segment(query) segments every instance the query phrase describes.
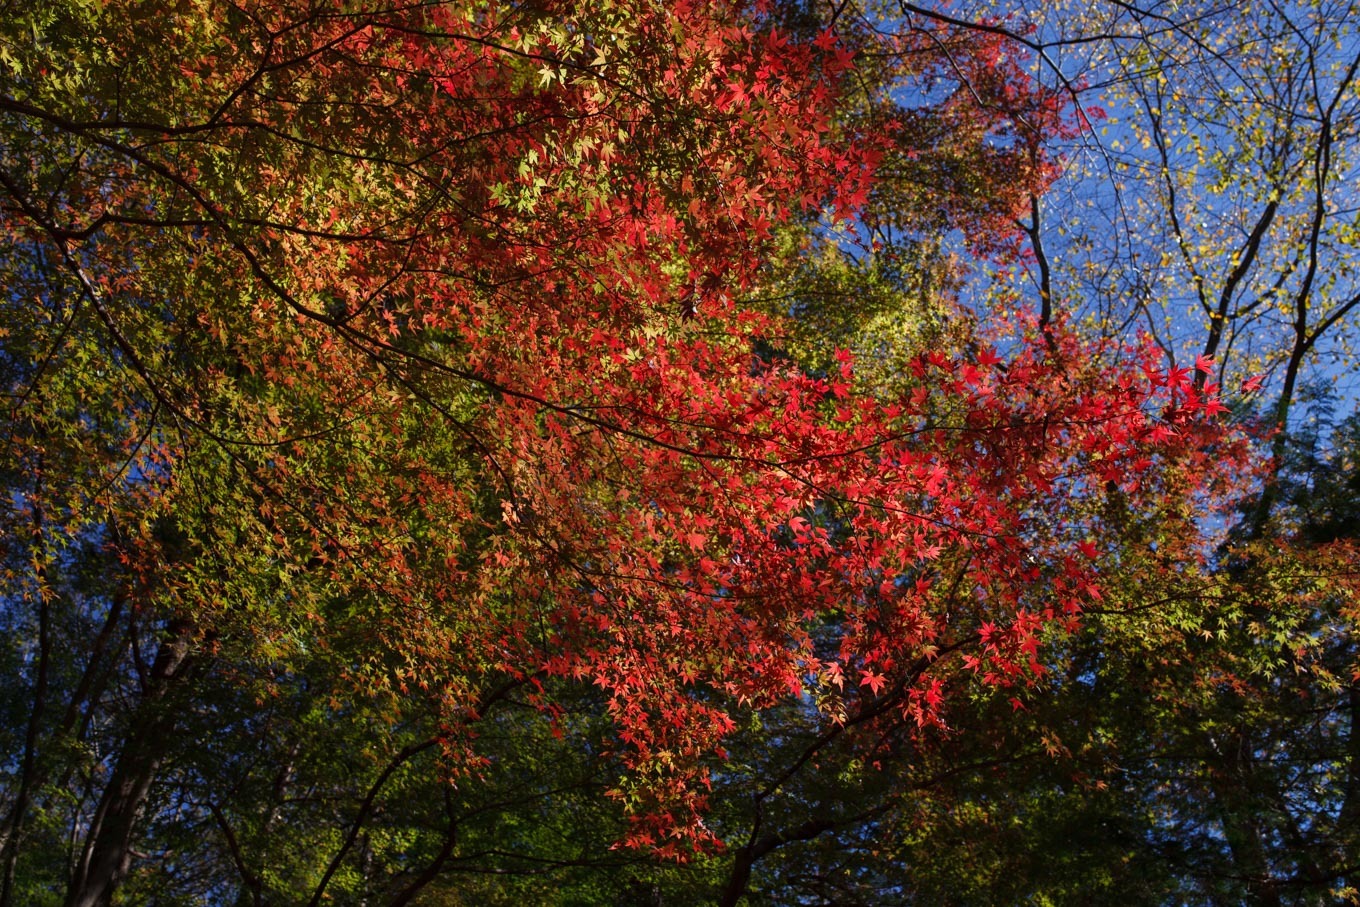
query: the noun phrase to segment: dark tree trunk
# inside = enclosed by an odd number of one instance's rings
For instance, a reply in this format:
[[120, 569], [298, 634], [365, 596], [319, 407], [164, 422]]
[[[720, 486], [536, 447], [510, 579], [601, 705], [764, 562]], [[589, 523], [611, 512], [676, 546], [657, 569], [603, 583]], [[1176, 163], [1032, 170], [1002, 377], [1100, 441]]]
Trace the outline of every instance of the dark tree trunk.
[[191, 667], [192, 626], [185, 622], [172, 622], [148, 673], [146, 691], [112, 774], [103, 791], [92, 820], [67, 894], [66, 907], [98, 907], [109, 903], [112, 893], [129, 870], [135, 825], [179, 719], [167, 696]]

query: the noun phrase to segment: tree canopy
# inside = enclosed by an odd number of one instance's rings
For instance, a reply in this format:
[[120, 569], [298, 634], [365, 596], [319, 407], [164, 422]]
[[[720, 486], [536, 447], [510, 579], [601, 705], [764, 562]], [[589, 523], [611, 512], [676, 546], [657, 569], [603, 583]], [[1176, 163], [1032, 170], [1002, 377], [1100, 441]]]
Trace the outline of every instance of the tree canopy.
[[1353, 296], [1346, 187], [1359, 58], [1340, 7], [1035, 9], [897, 4], [294, 0], [41, 0], [0, 15], [0, 379], [7, 407], [0, 512], [0, 904], [999, 903], [1127, 898], [1149, 903], [1317, 903], [1360, 896], [1360, 659], [1354, 639], [1355, 419], [1323, 384], [1346, 358]]

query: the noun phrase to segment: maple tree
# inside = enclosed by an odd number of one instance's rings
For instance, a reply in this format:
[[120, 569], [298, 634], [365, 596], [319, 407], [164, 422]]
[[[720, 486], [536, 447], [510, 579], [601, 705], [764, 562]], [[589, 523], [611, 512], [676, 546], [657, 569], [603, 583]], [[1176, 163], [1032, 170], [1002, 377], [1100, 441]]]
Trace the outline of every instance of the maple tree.
[[[922, 238], [938, 225], [968, 229], [985, 255], [1014, 248], [1005, 215], [1052, 178], [1039, 138], [1071, 128], [1053, 94], [1027, 78], [1001, 42], [943, 22], [894, 31], [802, 19], [759, 4], [616, 4], [88, 3], [43, 2], [0, 25], [0, 189], [7, 433], [3, 616], [10, 646], [0, 903], [19, 903], [63, 887], [71, 907], [162, 890], [180, 898], [232, 891], [245, 902], [376, 898], [402, 905], [476, 859], [482, 821], [554, 795], [524, 747], [557, 746], [578, 770], [560, 796], [624, 817], [610, 843], [679, 859], [724, 843], [704, 818], [735, 714], [792, 708], [816, 733], [811, 754], [763, 780], [721, 892], [734, 903], [770, 842], [759, 833], [774, 789], [830, 744], [904, 741], [939, 724], [959, 677], [1015, 690], [1041, 671], [1040, 638], [1100, 598], [1100, 522], [1090, 503], [1112, 493], [1147, 508], [1173, 479], [1190, 487], [1236, 456], [1207, 419], [1223, 407], [1192, 369], [1162, 370], [1147, 349], [1085, 347], [1055, 319], [959, 331], [958, 352], [911, 350], [867, 381], [852, 342], [800, 352], [797, 327], [769, 299], [780, 234], [796, 249], [831, 246], [809, 223], [858, 221], [886, 247], [890, 290], [946, 267]], [[952, 174], [936, 189], [908, 189], [933, 168]], [[555, 860], [562, 867], [614, 860], [608, 851]], [[489, 845], [489, 862], [522, 859]]]
[[[894, 880], [909, 879], [920, 903], [936, 903], [958, 895], [1019, 904], [1039, 895], [1057, 903], [1087, 903], [1112, 897], [1127, 903], [1346, 903], [1354, 884], [1355, 736], [1354, 554], [1349, 542], [1313, 547], [1316, 529], [1344, 525], [1346, 505], [1319, 522], [1292, 464], [1286, 499], [1313, 528], [1293, 544], [1237, 543], [1230, 570], [1214, 559], [1185, 558], [1177, 546], [1176, 508], [1129, 514], [1104, 580], [1105, 599], [1086, 613], [1080, 632], [1057, 639], [1044, 651], [1048, 673], [1017, 716], [993, 696], [951, 697], [956, 736], [922, 760], [944, 776], [910, 800], [891, 832], [874, 836], [882, 856], [866, 863]], [[1324, 488], [1347, 474], [1344, 453], [1310, 473]]]
[[[1050, 144], [1058, 176], [1016, 219], [1028, 249], [990, 268], [1003, 279], [978, 294], [983, 313], [1020, 305], [1070, 319], [1092, 337], [1151, 332], [1171, 367], [1226, 386], [1234, 418], [1260, 432], [1261, 461], [1253, 483], [1233, 493], [1242, 510], [1111, 525], [1102, 604], [1073, 638], [1054, 637], [1043, 655], [1050, 695], [1029, 700], [1025, 717], [1002, 722], [1004, 710], [985, 698], [976, 715], [951, 718], [956, 727], [991, 716], [980, 735], [1018, 758], [941, 786], [939, 816], [917, 822], [903, 863], [921, 866], [921, 899], [979, 884], [986, 898], [1086, 903], [1117, 884], [1121, 900], [1325, 903], [1355, 900], [1356, 850], [1348, 829], [1356, 798], [1354, 611], [1347, 605], [1355, 567], [1336, 484], [1351, 454], [1338, 408], [1353, 406], [1354, 246], [1349, 185], [1356, 93], [1351, 4], [1057, 4], [1019, 8], [1006, 4], [894, 4], [894, 13], [1002, 36], [1028, 57], [1032, 75], [1084, 111], [1092, 128]], [[1014, 874], [1025, 853], [1045, 851], [1053, 825], [1070, 821], [1090, 847]], [[1185, 544], [1208, 526], [1231, 528], [1222, 546], [1191, 555]], [[1149, 869], [1125, 878], [1092, 868], [1117, 863]], [[976, 872], [980, 852], [996, 871]]]

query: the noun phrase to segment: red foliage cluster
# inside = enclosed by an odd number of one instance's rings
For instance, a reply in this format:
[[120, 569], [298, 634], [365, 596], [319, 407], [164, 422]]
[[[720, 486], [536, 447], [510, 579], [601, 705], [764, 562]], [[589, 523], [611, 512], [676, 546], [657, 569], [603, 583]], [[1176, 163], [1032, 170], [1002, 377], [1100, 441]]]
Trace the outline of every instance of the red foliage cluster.
[[[185, 34], [174, 97], [146, 99], [135, 121], [119, 111], [25, 113], [44, 128], [94, 146], [102, 168], [78, 207], [17, 203], [5, 207], [8, 228], [57, 245], [81, 274], [117, 354], [183, 434], [165, 449], [224, 448], [254, 485], [260, 519], [287, 573], [316, 575], [324, 594], [281, 596], [276, 615], [251, 625], [262, 637], [303, 617], [317, 646], [353, 652], [349, 680], [437, 704], [455, 763], [473, 764], [478, 703], [499, 679], [567, 678], [600, 686], [618, 729], [618, 751], [635, 776], [625, 795], [639, 817], [630, 842], [677, 853], [703, 840], [704, 764], [731, 728], [730, 703], [770, 704], [816, 685], [851, 686], [860, 708], [890, 702], [893, 716], [922, 725], [936, 722], [942, 687], [927, 669], [952, 650], [1001, 684], [1029, 671], [1042, 627], [1077, 615], [1099, 587], [1074, 502], [1113, 482], [1136, 494], [1141, 475], [1174, 456], [1215, 400], [1141, 356], [1105, 369], [1064, 335], [967, 358], [925, 354], [891, 397], [859, 386], [847, 353], [834, 374], [810, 375], [755, 352], [778, 328], [736, 302], [759, 281], [772, 226], [824, 210], [853, 217], [868, 196], [875, 163], [891, 142], [948, 141], [1007, 167], [1061, 121], [1053, 98], [1035, 92], [987, 39], [950, 37], [947, 66], [983, 104], [969, 108], [964, 91], [902, 114], [892, 135], [846, 137], [832, 118], [851, 53], [831, 32], [796, 41], [742, 3], [681, 3], [377, 6], [275, 1], [238, 7], [205, 2], [151, 24], [132, 5], [107, 4], [109, 69], [141, 66], [158, 29]], [[203, 632], [237, 632], [211, 602], [185, 605]], [[157, 472], [185, 498], [203, 493], [174, 461]], [[997, 123], [1006, 118], [1020, 147], [996, 154]], [[147, 299], [164, 299], [165, 314], [147, 319]], [[918, 35], [920, 53], [947, 46]]]

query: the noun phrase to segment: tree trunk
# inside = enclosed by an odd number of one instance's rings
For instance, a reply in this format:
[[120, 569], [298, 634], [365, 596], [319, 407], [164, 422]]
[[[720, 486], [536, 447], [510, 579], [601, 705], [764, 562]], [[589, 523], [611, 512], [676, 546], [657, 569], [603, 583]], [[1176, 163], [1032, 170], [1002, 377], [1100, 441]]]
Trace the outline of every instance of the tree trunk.
[[129, 869], [135, 824], [178, 722], [175, 710], [166, 706], [167, 695], [191, 667], [192, 628], [187, 622], [176, 621], [171, 624], [148, 673], [147, 689], [111, 776], [101, 795], [68, 891], [65, 907], [99, 907], [109, 903], [114, 890]]

